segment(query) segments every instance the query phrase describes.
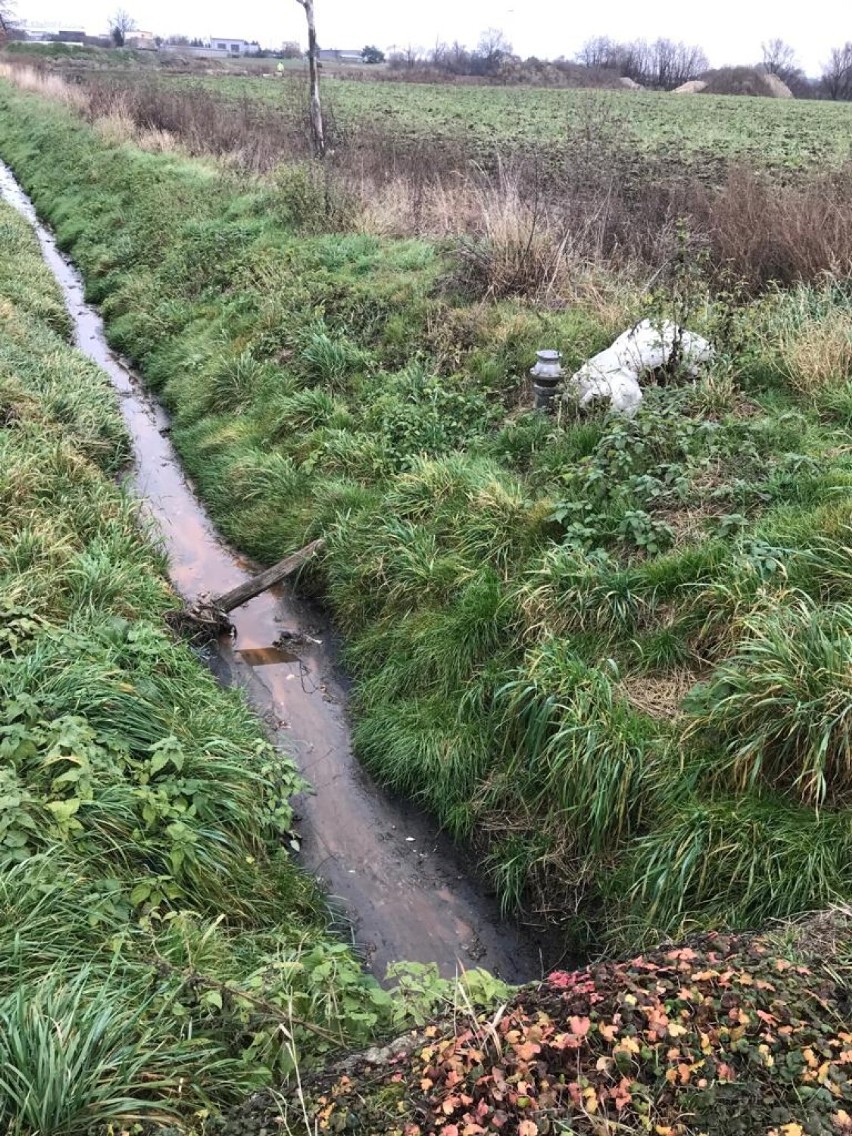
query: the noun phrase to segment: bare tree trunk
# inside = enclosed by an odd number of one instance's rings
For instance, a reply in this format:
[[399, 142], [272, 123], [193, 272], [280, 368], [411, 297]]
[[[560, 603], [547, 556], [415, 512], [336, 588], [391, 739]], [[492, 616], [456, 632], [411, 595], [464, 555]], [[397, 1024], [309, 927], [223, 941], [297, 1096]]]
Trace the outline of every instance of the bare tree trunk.
[[305, 9], [308, 28], [308, 51], [310, 94], [310, 115], [316, 155], [321, 158], [325, 155], [325, 144], [319, 85], [319, 70], [318, 49], [314, 13], [314, 5], [313, 0], [296, 0]]

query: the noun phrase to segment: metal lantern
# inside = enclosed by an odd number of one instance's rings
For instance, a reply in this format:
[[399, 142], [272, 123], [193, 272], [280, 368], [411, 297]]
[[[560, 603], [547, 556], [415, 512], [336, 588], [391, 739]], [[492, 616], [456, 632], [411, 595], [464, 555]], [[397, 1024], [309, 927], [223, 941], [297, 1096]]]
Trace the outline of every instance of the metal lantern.
[[534, 408], [542, 410], [549, 410], [564, 374], [561, 364], [561, 351], [550, 349], [545, 349], [537, 352], [537, 362], [530, 372], [533, 382]]

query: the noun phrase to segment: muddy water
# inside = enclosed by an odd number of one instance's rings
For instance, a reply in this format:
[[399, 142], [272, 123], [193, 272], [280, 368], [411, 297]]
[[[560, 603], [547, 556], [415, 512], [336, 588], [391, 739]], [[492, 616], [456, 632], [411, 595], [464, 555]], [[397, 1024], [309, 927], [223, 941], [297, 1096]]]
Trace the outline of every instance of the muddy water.
[[[513, 983], [536, 978], [543, 968], [537, 943], [501, 921], [495, 903], [478, 890], [462, 858], [425, 817], [384, 793], [355, 761], [351, 749], [344, 680], [337, 667], [334, 640], [319, 614], [282, 587], [259, 596], [230, 615], [237, 629], [236, 641], [221, 640], [212, 665], [223, 681], [243, 686], [278, 743], [292, 754], [315, 791], [298, 800], [303, 865], [320, 878], [352, 924], [355, 940], [376, 974], [383, 977], [388, 962], [400, 959], [437, 963], [445, 977], [461, 968], [481, 964]], [[81, 278], [58, 250], [51, 234], [38, 222], [34, 208], [7, 168], [0, 163], [0, 195], [28, 219], [38, 234], [44, 257], [59, 283], [74, 324], [76, 345], [107, 373], [119, 394], [136, 456], [130, 482], [162, 536], [173, 584], [185, 599], [224, 592], [243, 582], [257, 568], [221, 540], [184, 475], [168, 436], [167, 414], [144, 393], [134, 375], [108, 350], [99, 314], [84, 302]], [[288, 638], [278, 643], [283, 631], [311, 637], [309, 641]]]

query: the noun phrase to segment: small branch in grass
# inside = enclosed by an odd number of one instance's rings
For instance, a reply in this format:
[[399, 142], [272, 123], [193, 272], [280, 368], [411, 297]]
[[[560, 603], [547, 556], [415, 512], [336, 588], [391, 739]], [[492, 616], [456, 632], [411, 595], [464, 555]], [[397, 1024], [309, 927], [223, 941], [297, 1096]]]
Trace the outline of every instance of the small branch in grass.
[[181, 970], [170, 963], [157, 951], [157, 968], [171, 976], [179, 977], [186, 985], [214, 990], [223, 996], [246, 1001], [289, 1030], [290, 1026], [297, 1025], [337, 1045], [343, 1044], [343, 1038], [329, 1030], [296, 1016], [265, 1000], [228, 984], [188, 970]]

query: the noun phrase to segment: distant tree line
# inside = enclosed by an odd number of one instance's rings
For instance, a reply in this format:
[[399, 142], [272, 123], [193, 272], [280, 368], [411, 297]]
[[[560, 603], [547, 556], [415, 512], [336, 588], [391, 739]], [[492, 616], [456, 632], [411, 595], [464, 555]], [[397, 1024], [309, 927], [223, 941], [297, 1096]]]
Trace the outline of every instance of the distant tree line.
[[388, 58], [389, 65], [396, 70], [412, 70], [425, 67], [447, 75], [460, 76], [497, 77], [504, 63], [515, 58], [511, 44], [500, 29], [488, 29], [481, 34], [477, 46], [471, 49], [457, 41], [452, 44], [439, 42], [429, 52], [412, 46], [391, 48]]
[[[707, 58], [699, 47], [660, 39], [650, 44], [644, 41], [619, 42], [606, 37], [595, 37], [585, 43], [576, 57], [578, 62], [591, 70], [604, 71], [633, 80], [643, 86], [656, 89], [672, 90], [686, 82], [701, 77], [708, 69]], [[852, 42], [832, 50], [819, 79], [809, 79], [797, 62], [795, 48], [776, 37], [762, 44], [762, 58], [756, 67], [766, 73], [774, 74], [789, 87], [794, 96], [801, 98], [821, 98], [852, 101]]]
[[[413, 45], [390, 48], [387, 61], [393, 71], [412, 78], [468, 77], [501, 82], [562, 82], [568, 85], [614, 85], [617, 80], [630, 80], [648, 89], [673, 90], [687, 82], [701, 78], [709, 72], [709, 62], [701, 46], [668, 39], [619, 41], [603, 35], [587, 41], [573, 59], [520, 59], [502, 31], [493, 27], [484, 31], [473, 49], [457, 41], [451, 43], [439, 42], [428, 51]], [[762, 43], [762, 58], [750, 67], [752, 74], [773, 74], [788, 86], [795, 97], [852, 101], [852, 42], [832, 50], [819, 78], [808, 78], [797, 61], [795, 49], [777, 37]], [[718, 77], [729, 72], [744, 75], [748, 67], [735, 67], [712, 73]], [[759, 80], [753, 89], [761, 90]]]
[[614, 41], [607, 37], [597, 37], [585, 42], [577, 56], [577, 61], [586, 67], [613, 72], [621, 77], [630, 79], [644, 87], [663, 90], [672, 90], [686, 82], [696, 79], [710, 67], [707, 58], [700, 47], [662, 38], [650, 43], [640, 39], [625, 43]]

